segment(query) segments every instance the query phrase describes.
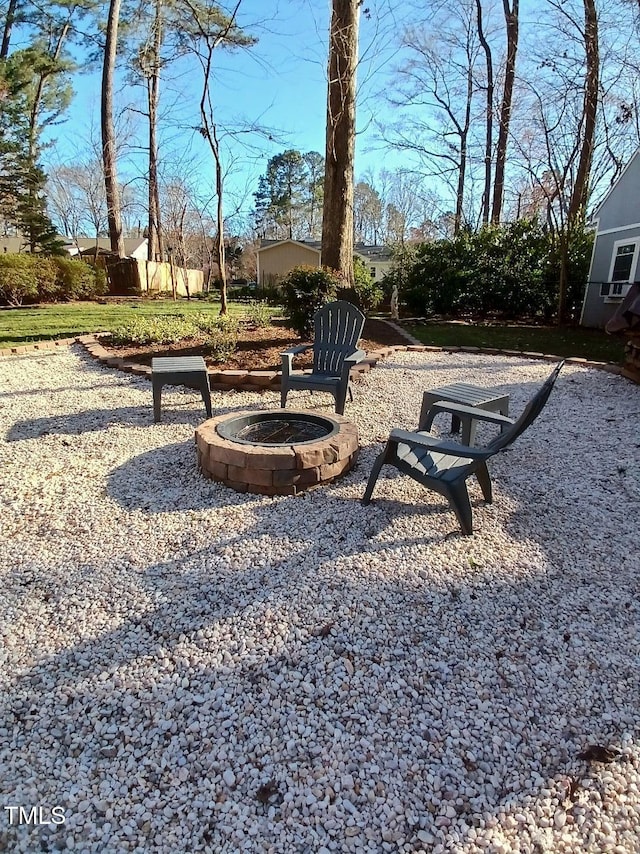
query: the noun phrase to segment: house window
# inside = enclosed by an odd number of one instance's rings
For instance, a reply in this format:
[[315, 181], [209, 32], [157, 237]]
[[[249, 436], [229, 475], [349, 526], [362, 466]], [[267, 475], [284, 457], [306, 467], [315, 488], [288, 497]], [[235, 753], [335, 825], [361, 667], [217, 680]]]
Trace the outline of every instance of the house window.
[[611, 278], [611, 282], [629, 282], [630, 280], [636, 246], [635, 243], [621, 245], [617, 249], [613, 261], [613, 268]]
[[628, 289], [626, 286], [635, 279], [638, 256], [638, 250], [639, 242], [617, 241], [614, 246], [607, 291], [606, 296], [613, 297], [619, 297], [624, 295]]

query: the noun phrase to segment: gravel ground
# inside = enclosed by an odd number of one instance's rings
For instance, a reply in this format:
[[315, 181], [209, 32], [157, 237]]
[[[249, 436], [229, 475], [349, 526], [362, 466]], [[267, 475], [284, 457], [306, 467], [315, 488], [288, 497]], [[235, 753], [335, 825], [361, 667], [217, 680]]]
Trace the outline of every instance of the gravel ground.
[[[2, 534], [0, 545], [0, 792], [0, 841], [1, 851], [176, 852], [553, 852], [640, 852], [640, 675], [638, 656], [640, 470], [639, 443], [640, 388], [609, 374], [566, 365], [545, 411], [512, 449], [492, 461], [495, 503], [484, 507], [478, 486], [472, 483], [475, 535], [465, 539], [444, 501], [393, 470], [384, 470], [370, 509], [358, 504], [374, 458], [391, 426], [414, 427], [423, 389], [462, 380], [509, 391], [516, 414], [551, 369], [545, 362], [471, 354], [401, 353], [382, 363], [358, 387], [347, 413], [359, 426], [363, 448], [358, 466], [340, 482], [293, 499], [239, 495], [200, 477], [192, 437], [202, 416], [197, 393], [165, 389], [163, 424], [153, 425], [149, 381], [103, 369], [74, 348], [0, 359], [0, 491]], [[217, 411], [278, 406], [276, 393], [214, 392]], [[295, 392], [290, 403], [317, 407], [324, 398]]]

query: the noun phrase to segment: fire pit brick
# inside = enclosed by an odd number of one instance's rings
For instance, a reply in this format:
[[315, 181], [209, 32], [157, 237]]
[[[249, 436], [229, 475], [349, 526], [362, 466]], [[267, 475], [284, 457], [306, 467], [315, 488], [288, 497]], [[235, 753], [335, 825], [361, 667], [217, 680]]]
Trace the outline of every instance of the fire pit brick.
[[[328, 415], [292, 410], [273, 410], [262, 413], [254, 411], [228, 414], [209, 419], [197, 428], [195, 437], [199, 467], [206, 477], [221, 482], [237, 491], [269, 495], [294, 495], [305, 489], [330, 482], [351, 469], [357, 460], [359, 445], [357, 427], [341, 415]], [[243, 430], [243, 422], [260, 426], [260, 414], [264, 414], [264, 421], [308, 421], [317, 429], [320, 424], [328, 434], [314, 439], [280, 444], [271, 444], [232, 438], [236, 421]], [[220, 435], [219, 426], [226, 432], [224, 436]], [[273, 430], [277, 432], [282, 428], [275, 426]]]

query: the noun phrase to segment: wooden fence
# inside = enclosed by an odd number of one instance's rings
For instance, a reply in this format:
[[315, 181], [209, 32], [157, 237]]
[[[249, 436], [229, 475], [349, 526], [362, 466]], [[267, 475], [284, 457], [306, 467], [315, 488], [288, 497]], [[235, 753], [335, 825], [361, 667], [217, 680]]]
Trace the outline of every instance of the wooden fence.
[[139, 293], [144, 295], [163, 294], [175, 294], [179, 296], [191, 296], [202, 291], [204, 287], [204, 275], [202, 271], [179, 267], [165, 262], [155, 262], [130, 258], [121, 259], [115, 258], [104, 258], [109, 281], [109, 292], [115, 295], [130, 295]]

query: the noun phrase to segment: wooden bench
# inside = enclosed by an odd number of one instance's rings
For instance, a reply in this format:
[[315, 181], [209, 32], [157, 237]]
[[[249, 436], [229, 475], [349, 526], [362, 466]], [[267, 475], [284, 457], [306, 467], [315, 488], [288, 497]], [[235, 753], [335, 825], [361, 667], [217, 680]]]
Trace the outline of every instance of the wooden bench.
[[161, 394], [163, 385], [168, 384], [186, 386], [200, 391], [204, 402], [208, 419], [212, 417], [212, 410], [208, 372], [203, 356], [185, 356], [181, 357], [153, 357], [152, 362], [152, 379], [154, 418], [155, 423], [161, 422]]

